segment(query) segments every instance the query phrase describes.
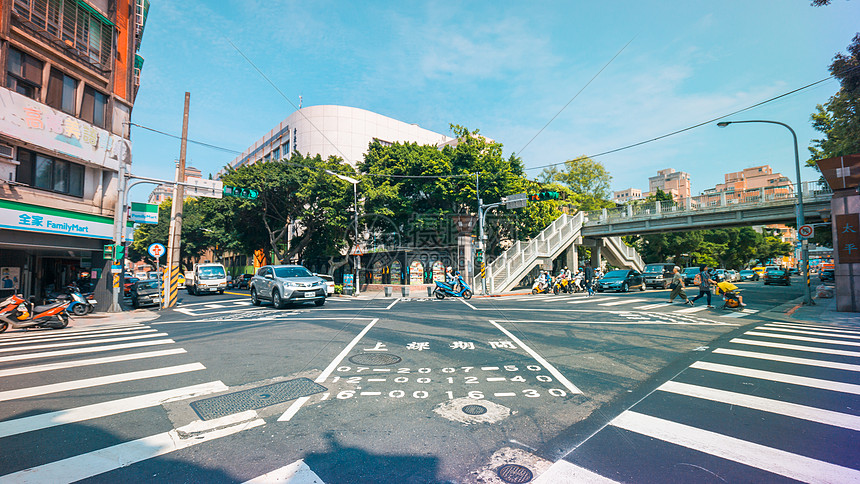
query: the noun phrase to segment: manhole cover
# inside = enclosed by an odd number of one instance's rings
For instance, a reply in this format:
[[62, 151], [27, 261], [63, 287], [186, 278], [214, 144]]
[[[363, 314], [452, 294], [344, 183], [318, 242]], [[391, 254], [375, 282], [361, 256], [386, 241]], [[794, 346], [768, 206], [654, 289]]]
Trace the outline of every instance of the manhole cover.
[[481, 415], [487, 413], [487, 408], [481, 405], [469, 404], [471, 405], [466, 405], [462, 408], [462, 412], [463, 412], [469, 415]]
[[315, 394], [328, 390], [324, 387], [307, 378], [295, 379], [213, 397], [191, 402], [191, 406], [203, 421], [249, 410], [254, 410], [281, 403], [301, 397]]
[[403, 360], [399, 356], [383, 353], [360, 353], [350, 357], [349, 359], [352, 363], [360, 365], [381, 366], [397, 364]]
[[521, 465], [513, 464], [506, 464], [497, 469], [497, 475], [504, 481], [508, 483], [521, 484], [530, 482], [533, 478], [533, 473], [527, 468]]

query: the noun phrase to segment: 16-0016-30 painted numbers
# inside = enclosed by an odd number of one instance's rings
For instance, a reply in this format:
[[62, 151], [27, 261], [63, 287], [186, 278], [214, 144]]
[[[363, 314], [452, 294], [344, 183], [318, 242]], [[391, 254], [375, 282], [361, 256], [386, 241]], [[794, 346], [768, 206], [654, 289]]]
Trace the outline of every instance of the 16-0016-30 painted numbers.
[[[434, 371], [430, 368], [386, 368], [339, 366], [336, 372], [352, 374], [331, 376], [329, 383], [345, 382], [357, 386], [354, 390], [343, 390], [333, 394], [328, 392], [321, 394], [321, 400], [336, 399], [344, 400], [362, 396], [388, 397], [394, 399], [412, 398], [417, 399], [427, 399], [434, 393], [441, 393], [451, 400], [461, 397], [457, 393], [465, 393], [466, 397], [478, 400], [493, 397], [499, 398], [514, 397], [537, 398], [547, 395], [557, 397], [566, 397], [569, 393], [560, 388], [523, 388], [512, 391], [469, 390], [467, 385], [515, 383], [526, 384], [533, 382], [544, 385], [554, 381], [552, 377], [541, 373], [544, 369], [537, 365], [527, 365], [521, 369], [515, 365], [473, 367], [467, 366], [442, 368]], [[466, 390], [444, 390], [425, 386], [433, 383], [447, 385], [463, 386]], [[380, 384], [386, 384], [386, 391], [374, 389]]]

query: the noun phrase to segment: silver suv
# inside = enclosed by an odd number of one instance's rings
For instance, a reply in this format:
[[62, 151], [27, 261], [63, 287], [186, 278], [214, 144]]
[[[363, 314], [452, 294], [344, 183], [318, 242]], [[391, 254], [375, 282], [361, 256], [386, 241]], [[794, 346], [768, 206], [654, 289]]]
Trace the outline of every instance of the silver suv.
[[260, 268], [252, 278], [249, 284], [252, 304], [259, 306], [263, 300], [270, 300], [276, 308], [281, 309], [289, 303], [302, 302], [313, 302], [317, 306], [321, 306], [325, 303], [326, 293], [325, 282], [300, 265], [268, 265]]

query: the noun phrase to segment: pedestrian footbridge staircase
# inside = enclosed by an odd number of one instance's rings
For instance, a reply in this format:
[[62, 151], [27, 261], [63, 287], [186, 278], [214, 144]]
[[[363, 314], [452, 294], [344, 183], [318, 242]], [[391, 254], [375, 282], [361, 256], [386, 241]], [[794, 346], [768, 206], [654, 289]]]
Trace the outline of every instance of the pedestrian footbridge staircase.
[[573, 245], [584, 245], [599, 249], [601, 256], [614, 266], [640, 270], [644, 270], [644, 262], [635, 249], [624, 244], [620, 237], [603, 237], [590, 240], [584, 240], [581, 233], [585, 220], [583, 212], [579, 212], [574, 215], [563, 214], [537, 236], [529, 241], [518, 241], [509, 249], [503, 253], [486, 267], [487, 288], [490, 294], [509, 291], [518, 285], [523, 278], [535, 267], [552, 261]]

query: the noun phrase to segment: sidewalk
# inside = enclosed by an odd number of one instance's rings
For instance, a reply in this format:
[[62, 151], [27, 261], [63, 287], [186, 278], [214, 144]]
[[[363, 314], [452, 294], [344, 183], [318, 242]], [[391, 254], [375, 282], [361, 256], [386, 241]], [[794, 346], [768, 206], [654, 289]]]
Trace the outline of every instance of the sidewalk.
[[759, 316], [776, 319], [789, 322], [805, 322], [835, 324], [839, 325], [860, 327], [860, 313], [852, 312], [838, 312], [836, 309], [836, 298], [814, 298], [815, 306], [806, 306], [802, 304], [803, 298], [801, 297], [779, 306], [769, 311], [760, 313]]
[[156, 319], [160, 316], [160, 312], [156, 310], [143, 309], [125, 310], [119, 313], [99, 312], [80, 317], [72, 316], [68, 328], [79, 328], [105, 326], [111, 326], [127, 324], [136, 324], [145, 323]]

